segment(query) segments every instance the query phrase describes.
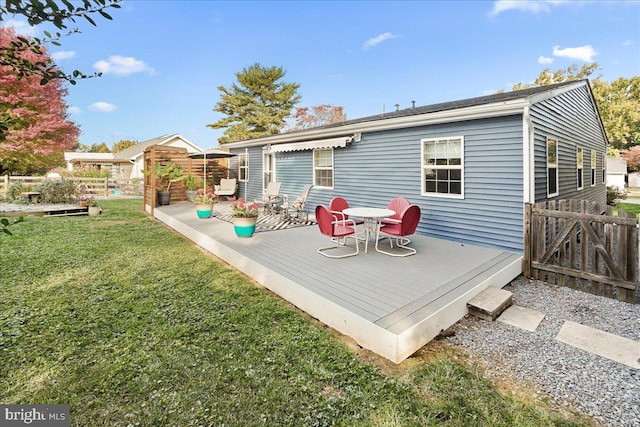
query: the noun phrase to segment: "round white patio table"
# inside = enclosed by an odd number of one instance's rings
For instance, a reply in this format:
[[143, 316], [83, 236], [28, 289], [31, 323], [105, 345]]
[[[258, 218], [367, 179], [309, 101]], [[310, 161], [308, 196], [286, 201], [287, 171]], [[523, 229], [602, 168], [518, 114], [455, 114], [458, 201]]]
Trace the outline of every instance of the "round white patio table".
[[380, 224], [380, 221], [384, 218], [390, 217], [396, 213], [394, 210], [383, 208], [357, 207], [344, 209], [343, 212], [345, 215], [357, 217], [363, 219], [364, 223], [363, 225], [365, 237], [365, 254], [368, 250], [368, 243], [372, 235], [376, 236], [377, 232], [377, 228]]

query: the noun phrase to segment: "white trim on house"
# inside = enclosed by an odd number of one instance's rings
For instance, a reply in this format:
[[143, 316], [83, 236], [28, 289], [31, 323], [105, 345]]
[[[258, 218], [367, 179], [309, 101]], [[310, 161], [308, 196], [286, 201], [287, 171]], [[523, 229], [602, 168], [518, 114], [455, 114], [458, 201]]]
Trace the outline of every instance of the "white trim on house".
[[597, 157], [596, 150], [592, 149], [591, 150], [590, 165], [591, 173], [590, 177], [591, 183], [591, 187], [592, 187], [596, 186], [597, 182], [596, 176], [597, 162]]
[[518, 99], [455, 109], [393, 118], [374, 120], [367, 122], [362, 122], [326, 128], [305, 130], [304, 133], [295, 132], [280, 134], [249, 140], [225, 143], [223, 147], [231, 149], [243, 148], [266, 144], [277, 144], [289, 142], [300, 142], [300, 139], [313, 140], [343, 135], [347, 133], [361, 133], [404, 128], [442, 123], [447, 123], [471, 120], [481, 118], [497, 117], [514, 114], [521, 114], [525, 108], [531, 104], [528, 99]]
[[[314, 188], [329, 189], [333, 189], [335, 181], [334, 170], [334, 148], [332, 147], [324, 148], [318, 148], [313, 150], [313, 178]], [[330, 151], [331, 155], [331, 167], [322, 167], [324, 166], [318, 167], [316, 165], [316, 153], [320, 151]], [[331, 186], [324, 186], [320, 184], [316, 181], [317, 177], [316, 172], [316, 171], [320, 170], [331, 170]]]
[[[547, 137], [546, 140], [545, 151], [546, 157], [545, 161], [546, 165], [546, 185], [547, 197], [554, 197], [559, 195], [559, 141], [556, 137], [555, 139]], [[549, 141], [555, 141], [556, 153], [555, 165], [550, 168], [549, 161]], [[550, 194], [549, 190], [549, 182], [550, 184], [549, 175], [549, 170], [553, 168], [555, 169], [555, 192]]]
[[582, 147], [576, 146], [576, 168], [577, 190], [582, 190], [584, 187], [584, 148]]
[[[238, 154], [238, 182], [249, 182], [249, 157], [247, 152]], [[244, 166], [243, 163], [243, 158], [244, 160]], [[244, 171], [244, 174], [241, 172]], [[244, 175], [244, 180], [243, 178]]]
[[[421, 184], [422, 196], [459, 199], [464, 199], [464, 136], [452, 136], [448, 137], [428, 138], [421, 139]], [[428, 165], [424, 163], [425, 156], [425, 152], [424, 150], [426, 142], [447, 141], [450, 140], [458, 140], [460, 143], [460, 165]], [[429, 192], [426, 188], [426, 184], [425, 169], [444, 170], [460, 170], [460, 193], [451, 193]]]
[[533, 203], [535, 200], [535, 186], [533, 183], [535, 182], [534, 153], [534, 146], [535, 146], [533, 126], [530, 115], [530, 110], [528, 106], [525, 106], [523, 113], [523, 199], [524, 203]]
[[353, 136], [344, 136], [342, 137], [332, 138], [293, 143], [271, 145], [269, 151], [271, 153], [309, 150], [327, 148], [344, 148], [353, 138]]

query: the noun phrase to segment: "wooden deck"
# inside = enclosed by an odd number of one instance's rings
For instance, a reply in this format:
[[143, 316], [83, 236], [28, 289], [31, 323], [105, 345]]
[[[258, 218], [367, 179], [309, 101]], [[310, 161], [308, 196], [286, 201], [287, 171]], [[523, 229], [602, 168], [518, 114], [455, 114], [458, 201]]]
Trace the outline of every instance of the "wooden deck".
[[[418, 254], [404, 258], [395, 258], [376, 252], [371, 245], [367, 254], [362, 250], [358, 256], [341, 259], [329, 259], [315, 252], [318, 248], [331, 245], [329, 240], [320, 234], [316, 226], [256, 233], [252, 238], [236, 238], [231, 224], [214, 218], [198, 220], [193, 205], [184, 203], [154, 208], [154, 215], [159, 220], [322, 322], [351, 337], [360, 345], [398, 364], [467, 314], [466, 302], [489, 286], [503, 287], [522, 272], [522, 255], [467, 245], [416, 235], [412, 237], [412, 246], [418, 250]], [[216, 211], [223, 208], [216, 205]]]
[[0, 217], [39, 216], [67, 216], [88, 215], [88, 208], [72, 204], [50, 204], [36, 203], [25, 205], [21, 205], [5, 203], [0, 203]]

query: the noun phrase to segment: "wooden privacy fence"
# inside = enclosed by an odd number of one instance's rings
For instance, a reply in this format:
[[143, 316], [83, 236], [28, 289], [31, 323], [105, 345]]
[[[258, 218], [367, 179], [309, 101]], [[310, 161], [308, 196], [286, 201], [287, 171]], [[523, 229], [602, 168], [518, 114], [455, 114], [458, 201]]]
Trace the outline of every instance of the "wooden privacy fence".
[[[159, 145], [153, 145], [145, 149], [144, 154], [144, 169], [150, 171], [155, 171], [155, 166], [157, 163], [162, 165], [170, 162], [174, 163], [184, 170], [184, 175], [193, 174], [200, 180], [204, 180], [205, 176], [205, 160], [201, 159], [194, 159], [189, 157], [189, 153], [185, 148]], [[213, 185], [219, 183], [221, 177], [225, 177], [229, 172], [227, 167], [228, 163], [226, 159], [206, 159], [206, 173], [207, 193], [211, 194], [213, 191]], [[157, 200], [156, 190], [159, 189], [159, 183], [156, 177], [152, 175], [144, 175], [143, 210], [147, 211], [147, 205], [150, 209], [149, 213], [153, 216]], [[177, 182], [171, 185], [171, 201], [187, 201], [186, 188], [183, 182]]]
[[559, 200], [525, 205], [525, 237], [524, 274], [528, 277], [632, 303], [640, 303], [640, 286], [638, 282], [639, 261], [638, 256], [638, 220], [635, 214], [619, 209], [618, 216], [614, 216], [614, 210], [611, 206], [601, 209], [599, 204], [586, 201], [570, 200]]

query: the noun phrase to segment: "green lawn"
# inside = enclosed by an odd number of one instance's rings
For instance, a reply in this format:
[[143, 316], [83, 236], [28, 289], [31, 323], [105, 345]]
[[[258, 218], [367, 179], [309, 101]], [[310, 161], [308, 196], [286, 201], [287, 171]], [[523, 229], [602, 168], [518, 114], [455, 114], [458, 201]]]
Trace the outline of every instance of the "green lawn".
[[636, 215], [640, 215], [640, 204], [627, 203], [621, 202], [622, 203], [618, 203], [616, 207], [623, 209], [629, 212], [635, 213]]
[[468, 362], [453, 351], [434, 352], [435, 357], [414, 358], [396, 367], [367, 353], [357, 355], [329, 330], [161, 225], [143, 215], [140, 200], [103, 201], [104, 215], [99, 217], [29, 218], [11, 228], [14, 236], [0, 235], [0, 402], [7, 403], [69, 403], [73, 426], [326, 426], [420, 426], [425, 425], [496, 426], [592, 425], [587, 419], [571, 417], [570, 421], [537, 405], [500, 393]]

